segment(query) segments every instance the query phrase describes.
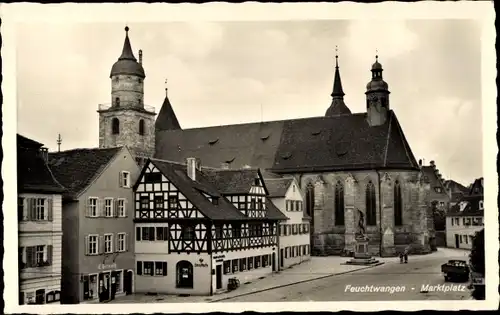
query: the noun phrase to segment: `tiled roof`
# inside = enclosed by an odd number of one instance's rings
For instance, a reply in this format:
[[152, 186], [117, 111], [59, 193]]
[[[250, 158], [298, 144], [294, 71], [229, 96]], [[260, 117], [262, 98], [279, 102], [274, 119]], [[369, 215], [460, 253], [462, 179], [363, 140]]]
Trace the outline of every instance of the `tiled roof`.
[[467, 193], [470, 195], [483, 195], [484, 188], [483, 185], [483, 177], [476, 179], [470, 188], [469, 192]]
[[76, 149], [59, 152], [49, 153], [49, 165], [56, 178], [62, 185], [68, 189], [68, 194], [75, 197], [85, 189], [102, 171], [119, 151], [123, 148], [118, 147], [116, 148], [108, 148]]
[[254, 182], [254, 179], [259, 176], [259, 169], [250, 169], [228, 170], [206, 169], [202, 169], [202, 171], [206, 177], [217, 189], [220, 193], [225, 194], [248, 194]]
[[381, 168], [418, 169], [418, 165], [406, 140], [394, 112], [390, 111], [388, 120], [384, 125], [370, 127], [367, 122], [365, 113], [327, 117], [319, 117], [267, 122], [178, 130], [167, 130], [156, 133], [156, 158], [178, 161], [183, 161], [188, 157], [195, 156], [201, 159], [203, 166], [220, 167], [222, 163], [229, 163], [230, 167], [236, 169], [246, 165], [275, 172], [293, 172], [326, 171]]
[[269, 199], [270, 198], [266, 198], [266, 204], [267, 214], [266, 218], [276, 220], [286, 220], [289, 218], [279, 210]]
[[177, 130], [181, 129], [180, 125], [177, 118], [169, 99], [167, 95], [162, 106], [155, 122], [155, 131], [170, 130]]
[[484, 197], [481, 195], [476, 195], [472, 196], [465, 196], [455, 205], [451, 207], [446, 216], [483, 216], [485, 210], [480, 208], [480, 202], [484, 202]]
[[451, 195], [451, 199], [450, 201], [454, 203], [458, 202], [463, 198], [465, 194], [461, 192], [452, 192]]
[[276, 197], [285, 197], [287, 191], [293, 181], [293, 178], [288, 177], [286, 178], [267, 178], [264, 180], [269, 193], [269, 197], [273, 198]]
[[469, 189], [461, 184], [453, 180], [446, 180], [444, 183], [447, 188], [451, 190], [452, 193], [456, 192], [468, 193]]
[[38, 149], [43, 145], [35, 141], [22, 136], [18, 135], [17, 139], [18, 143], [17, 154], [17, 171], [18, 193], [28, 192], [51, 193], [64, 193], [64, 188], [57, 181], [54, 177]]

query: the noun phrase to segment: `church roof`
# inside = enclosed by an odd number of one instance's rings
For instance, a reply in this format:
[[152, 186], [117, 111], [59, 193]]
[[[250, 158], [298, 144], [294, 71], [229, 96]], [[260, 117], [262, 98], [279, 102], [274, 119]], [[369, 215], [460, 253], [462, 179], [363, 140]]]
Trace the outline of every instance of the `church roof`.
[[64, 192], [64, 189], [60, 183], [56, 180], [39, 150], [44, 145], [38, 142], [20, 135], [17, 135], [17, 174], [18, 192], [59, 193]]
[[55, 177], [68, 191], [69, 197], [77, 197], [96, 177], [100, 175], [103, 170], [122, 148], [117, 146], [116, 148], [102, 148], [80, 149], [75, 149], [59, 152], [49, 153], [49, 165]]
[[156, 120], [155, 125], [155, 130], [159, 131], [164, 130], [177, 130], [181, 128], [175, 113], [167, 95], [166, 95], [162, 106]]
[[369, 126], [364, 113], [326, 117], [319, 117], [221, 126], [178, 130], [164, 130], [156, 133], [156, 158], [183, 162], [187, 157], [195, 156], [201, 159], [203, 166], [220, 167], [221, 163], [228, 163], [231, 168], [240, 168], [246, 165], [278, 173], [290, 173], [346, 170], [359, 170], [379, 168], [418, 169], [418, 165], [409, 146], [394, 112], [390, 111], [386, 123], [379, 126]]

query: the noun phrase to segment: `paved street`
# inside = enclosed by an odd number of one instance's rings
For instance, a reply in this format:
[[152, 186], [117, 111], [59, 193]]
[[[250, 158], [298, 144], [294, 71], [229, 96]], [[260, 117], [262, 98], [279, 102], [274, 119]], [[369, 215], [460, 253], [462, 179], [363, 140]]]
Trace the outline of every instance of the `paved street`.
[[[296, 301], [351, 301], [360, 300], [364, 301], [383, 300], [455, 300], [468, 299], [470, 295], [469, 290], [449, 292], [438, 292], [420, 293], [422, 285], [434, 285], [445, 284], [444, 279], [440, 271], [440, 265], [450, 259], [461, 259], [468, 260], [468, 252], [448, 249], [440, 249], [441, 252], [426, 256], [420, 256], [410, 257], [409, 264], [400, 264], [397, 259], [383, 259], [386, 263], [380, 266], [351, 273], [321, 279], [244, 296], [224, 300], [224, 302], [253, 302]], [[386, 289], [398, 290], [401, 292], [355, 292], [355, 290], [373, 285], [372, 291]], [[445, 283], [449, 289], [452, 285], [466, 287], [468, 283]], [[354, 292], [348, 289], [349, 284]]]

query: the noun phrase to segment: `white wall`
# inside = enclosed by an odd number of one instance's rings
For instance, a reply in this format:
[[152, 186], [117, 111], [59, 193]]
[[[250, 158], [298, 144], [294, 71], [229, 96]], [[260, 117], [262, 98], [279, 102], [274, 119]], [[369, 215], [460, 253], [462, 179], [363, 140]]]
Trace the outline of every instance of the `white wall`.
[[[142, 241], [142, 234], [141, 237], [141, 241], [137, 241], [136, 230], [137, 232], [137, 227], [155, 227], [155, 234], [156, 232], [156, 227], [169, 227], [167, 222], [158, 223], [152, 222], [147, 223], [136, 223], [134, 231], [135, 253], [138, 254], [149, 254], [164, 253], [164, 254], [168, 253], [168, 246], [169, 240], [163, 241]], [[155, 237], [156, 240], [156, 234]], [[168, 234], [167, 237], [168, 240]]]
[[[471, 249], [472, 245], [472, 237], [477, 232], [484, 228], [484, 224], [478, 225], [464, 225], [463, 219], [471, 218], [471, 222], [475, 217], [476, 221], [477, 219], [483, 220], [482, 216], [471, 217], [459, 216], [450, 216], [446, 218], [446, 237], [447, 247], [457, 248]], [[458, 235], [459, 241], [458, 248], [456, 243], [456, 236], [454, 235]], [[458, 223], [457, 225], [456, 219], [458, 219]]]

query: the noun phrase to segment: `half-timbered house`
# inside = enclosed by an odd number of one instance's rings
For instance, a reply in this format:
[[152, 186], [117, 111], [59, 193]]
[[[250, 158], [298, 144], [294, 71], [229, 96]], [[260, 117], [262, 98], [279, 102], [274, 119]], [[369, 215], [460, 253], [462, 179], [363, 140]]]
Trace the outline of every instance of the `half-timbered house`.
[[47, 165], [47, 149], [40, 143], [17, 134], [17, 161], [18, 183], [18, 201], [19, 281], [19, 304], [39, 304], [60, 303], [61, 289], [61, 240], [62, 236], [61, 221], [61, 197], [64, 189], [53, 176]]
[[49, 165], [56, 178], [68, 191], [63, 196], [62, 228], [64, 235], [62, 244], [64, 261], [62, 273], [62, 303], [67, 304], [104, 302], [133, 292], [133, 272], [135, 263], [132, 238], [133, 232], [133, 216], [129, 215], [133, 208], [133, 184], [140, 170], [134, 158], [126, 146], [103, 149], [76, 149], [49, 154]]
[[286, 177], [284, 178], [266, 178], [265, 183], [269, 193], [269, 197], [273, 204], [283, 213], [289, 218], [285, 221], [281, 221], [279, 227], [279, 266], [281, 270], [297, 264], [301, 263], [310, 259], [310, 238], [311, 234], [310, 229], [310, 218], [305, 212], [303, 194], [296, 179], [292, 177]]
[[136, 291], [174, 294], [209, 295], [226, 289], [230, 278], [236, 278], [243, 283], [270, 273], [277, 268], [277, 232], [278, 222], [287, 218], [267, 199], [267, 191], [259, 170], [248, 169], [237, 171], [203, 169], [198, 160], [189, 157], [186, 164], [150, 159], [146, 162], [135, 186], [135, 246], [136, 268]]

